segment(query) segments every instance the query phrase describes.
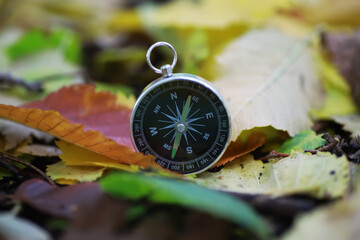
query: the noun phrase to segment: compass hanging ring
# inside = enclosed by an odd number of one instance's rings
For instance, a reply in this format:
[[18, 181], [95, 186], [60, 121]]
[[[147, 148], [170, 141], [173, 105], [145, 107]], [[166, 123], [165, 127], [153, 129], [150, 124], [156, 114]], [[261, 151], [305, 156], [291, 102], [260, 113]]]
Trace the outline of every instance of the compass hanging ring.
[[[156, 163], [162, 167], [181, 174], [194, 174], [202, 172], [214, 165], [221, 157], [225, 151], [230, 141], [231, 125], [229, 113], [224, 100], [220, 94], [211, 83], [200, 77], [191, 74], [181, 73], [171, 73], [177, 61], [177, 55], [175, 49], [167, 42], [158, 42], [151, 46], [147, 52], [146, 57], [149, 67], [163, 76], [150, 83], [143, 91], [135, 103], [131, 116], [131, 134], [133, 143], [136, 149], [146, 155], [154, 155]], [[153, 66], [150, 59], [151, 52], [158, 46], [168, 46], [174, 53], [172, 65], [166, 64], [159, 69]]]
[[[146, 58], [148, 66], [156, 72], [156, 73], [161, 74], [168, 76], [172, 74], [172, 70], [173, 70], [176, 64], [177, 60], [177, 54], [173, 46], [170, 44], [166, 42], [158, 42], [154, 44], [148, 49], [148, 50], [146, 54]], [[165, 64], [167, 65], [162, 66], [161, 69], [155, 68], [151, 62], [151, 60], [150, 55], [154, 48], [158, 47], [161, 46], [165, 46], [171, 49], [174, 54], [173, 61], [171, 65]]]

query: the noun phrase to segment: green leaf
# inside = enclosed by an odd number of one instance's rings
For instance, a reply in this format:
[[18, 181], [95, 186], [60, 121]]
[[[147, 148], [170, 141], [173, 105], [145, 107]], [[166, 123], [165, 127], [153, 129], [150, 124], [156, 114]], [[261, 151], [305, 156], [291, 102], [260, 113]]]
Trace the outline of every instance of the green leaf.
[[246, 204], [224, 193], [217, 192], [185, 181], [177, 181], [172, 179], [166, 178], [153, 177], [137, 174], [114, 172], [100, 180], [100, 184], [104, 191], [114, 196], [126, 198], [134, 200], [146, 197], [150, 201], [158, 203], [170, 204], [174, 204], [206, 212], [232, 221], [251, 231], [256, 235], [262, 238], [268, 237], [270, 232], [268, 227], [264, 221]]
[[321, 138], [321, 135], [316, 135], [316, 133], [312, 130], [305, 130], [301, 131], [292, 138], [284, 142], [284, 143], [277, 152], [284, 153], [289, 153], [293, 150], [313, 150], [325, 144], [326, 140]]
[[13, 43], [6, 48], [6, 53], [8, 57], [11, 61], [15, 61], [23, 57], [27, 56], [43, 51], [51, 49], [57, 50], [61, 51], [65, 59], [73, 63], [78, 63], [80, 55], [80, 41], [77, 35], [73, 32], [67, 29], [59, 28], [55, 28], [48, 34], [42, 31], [38, 30], [33, 30], [28, 32], [24, 34]]

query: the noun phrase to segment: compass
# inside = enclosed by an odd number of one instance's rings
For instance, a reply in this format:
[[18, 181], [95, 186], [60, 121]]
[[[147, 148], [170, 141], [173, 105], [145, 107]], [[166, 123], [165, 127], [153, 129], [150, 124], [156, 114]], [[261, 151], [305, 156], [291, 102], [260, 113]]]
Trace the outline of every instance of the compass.
[[[162, 73], [163, 77], [159, 78], [146, 87], [136, 102], [131, 115], [131, 131], [134, 145], [138, 151], [147, 155], [151, 154], [156, 157], [155, 162], [162, 167], [181, 174], [188, 174], [199, 173], [206, 170], [218, 161], [224, 153], [229, 142], [230, 134], [230, 120], [227, 108], [221, 96], [209, 82], [197, 76], [183, 73], [177, 73], [173, 74], [172, 70], [176, 63], [177, 57], [174, 48], [169, 44], [165, 42], [158, 42], [150, 47], [147, 54], [148, 65], [158, 73]], [[150, 57], [151, 51], [157, 46], [168, 46], [174, 53], [174, 59], [172, 65], [165, 65], [158, 69], [151, 64]]]

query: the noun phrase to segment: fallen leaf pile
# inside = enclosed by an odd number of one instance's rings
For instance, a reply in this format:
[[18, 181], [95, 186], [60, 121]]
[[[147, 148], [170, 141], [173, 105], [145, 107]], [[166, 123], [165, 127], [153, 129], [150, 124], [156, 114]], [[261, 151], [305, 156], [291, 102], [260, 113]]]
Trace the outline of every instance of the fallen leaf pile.
[[[359, 215], [360, 114], [360, 56], [360, 5], [358, 0], [316, 0], [312, 1], [272, 0], [210, 0], [92, 1], [88, 0], [56, 1], [31, 0], [17, 1], [0, 1], [0, 168], [0, 239], [18, 240], [27, 239], [161, 239], [358, 239], [360, 235], [356, 225]], [[221, 94], [231, 116], [231, 140], [224, 154], [212, 168], [202, 173], [190, 176], [180, 176], [162, 168], [154, 162], [155, 156], [138, 153], [132, 143], [130, 116], [137, 97], [146, 86], [158, 77], [146, 64], [146, 50], [157, 41], [167, 41], [177, 50], [178, 60], [173, 72], [195, 74], [210, 81]], [[172, 52], [165, 48], [156, 48], [150, 60], [159, 68], [173, 58]]]

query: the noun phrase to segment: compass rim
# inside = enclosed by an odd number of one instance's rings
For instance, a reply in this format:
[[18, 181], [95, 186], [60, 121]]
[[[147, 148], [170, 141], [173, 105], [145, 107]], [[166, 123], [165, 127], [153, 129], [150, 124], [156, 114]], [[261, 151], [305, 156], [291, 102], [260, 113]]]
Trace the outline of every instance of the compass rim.
[[[217, 158], [211, 163], [207, 166], [197, 171], [192, 172], [188, 173], [181, 173], [179, 174], [188, 175], [198, 174], [207, 170], [216, 164], [221, 158], [225, 152], [227, 148], [230, 143], [232, 131], [232, 126], [230, 113], [226, 103], [224, 99], [217, 89], [214, 87], [212, 83], [198, 76], [190, 74], [184, 73], [176, 73], [169, 77], [161, 77], [155, 80], [144, 88], [144, 89], [136, 101], [132, 110], [130, 121], [130, 125], [131, 139], [134, 147], [136, 151], [142, 153], [138, 148], [134, 136], [133, 127], [135, 114], [140, 104], [144, 98], [146, 96], [154, 89], [161, 85], [165, 84], [169, 82], [177, 81], [182, 80], [193, 82], [203, 85], [207, 88], [211, 90], [217, 96], [224, 106], [228, 121], [228, 135], [223, 148]], [[171, 169], [167, 169], [171, 171]]]

